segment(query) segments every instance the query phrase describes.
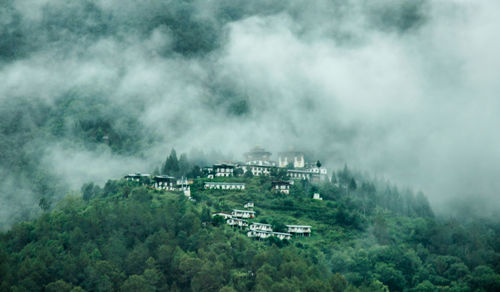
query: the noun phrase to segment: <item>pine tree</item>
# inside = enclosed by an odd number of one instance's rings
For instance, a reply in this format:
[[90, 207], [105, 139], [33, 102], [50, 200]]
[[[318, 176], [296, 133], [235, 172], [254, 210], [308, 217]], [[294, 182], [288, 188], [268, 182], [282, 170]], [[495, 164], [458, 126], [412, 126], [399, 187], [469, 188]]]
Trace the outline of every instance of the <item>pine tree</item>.
[[176, 153], [175, 149], [172, 149], [172, 150], [170, 154], [166, 160], [163, 167], [162, 172], [164, 174], [173, 175], [177, 175], [179, 171], [179, 162]]
[[188, 173], [190, 169], [190, 165], [186, 154], [184, 152], [180, 157], [178, 163], [179, 171], [179, 175], [184, 176]]

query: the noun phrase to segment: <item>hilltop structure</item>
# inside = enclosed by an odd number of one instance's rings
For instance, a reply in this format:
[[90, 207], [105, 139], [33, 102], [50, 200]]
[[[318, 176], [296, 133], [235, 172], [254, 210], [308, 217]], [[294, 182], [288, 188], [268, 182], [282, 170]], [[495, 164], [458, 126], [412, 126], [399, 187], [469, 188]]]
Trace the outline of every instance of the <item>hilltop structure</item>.
[[286, 152], [282, 152], [278, 153], [278, 166], [284, 168], [288, 167], [290, 163], [295, 168], [304, 168], [305, 166], [305, 162], [304, 155], [302, 152], [294, 151], [290, 151]]
[[164, 175], [155, 175], [136, 173], [134, 174], [129, 174], [124, 176], [124, 179], [131, 181], [138, 182], [139, 184], [148, 186], [158, 190], [171, 191], [183, 191], [184, 195], [191, 199], [190, 185], [193, 185], [193, 180], [189, 180], [184, 177], [178, 179], [172, 176]]
[[262, 162], [270, 162], [270, 158], [272, 153], [267, 151], [264, 148], [257, 146], [244, 154], [245, 158], [247, 164], [262, 164]]
[[136, 173], [132, 173], [134, 174], [129, 174], [124, 177], [126, 180], [140, 182], [145, 182], [146, 180], [150, 180], [151, 176], [150, 174]]

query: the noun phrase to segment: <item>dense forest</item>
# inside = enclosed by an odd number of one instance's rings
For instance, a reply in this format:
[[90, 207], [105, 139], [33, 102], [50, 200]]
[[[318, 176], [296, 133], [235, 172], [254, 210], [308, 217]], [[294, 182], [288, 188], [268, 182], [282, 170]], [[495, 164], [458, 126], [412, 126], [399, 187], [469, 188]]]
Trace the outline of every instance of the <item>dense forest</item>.
[[[203, 185], [207, 178], [196, 178], [192, 187], [193, 200], [189, 200], [181, 193], [154, 190], [138, 182], [109, 180], [103, 188], [91, 183], [82, 186], [82, 195], [68, 196], [36, 220], [19, 223], [1, 235], [0, 246], [2, 290], [7, 291], [329, 291], [496, 291], [500, 288], [500, 227], [492, 222], [463, 222], [436, 218], [423, 194], [399, 190], [389, 184], [364, 178], [345, 167], [334, 174], [334, 182], [311, 184], [306, 180], [292, 185], [290, 196], [271, 191], [271, 181], [277, 178], [246, 176], [216, 179], [216, 181], [244, 181], [248, 186], [242, 191], [206, 190]], [[211, 213], [239, 208], [249, 201], [255, 201], [256, 222], [269, 223], [278, 228], [284, 224], [306, 224], [312, 226], [312, 236], [280, 241], [274, 238], [259, 241], [247, 237], [245, 231], [231, 227]], [[174, 150], [163, 165], [181, 171]], [[311, 199], [314, 192], [322, 193], [323, 201]]]

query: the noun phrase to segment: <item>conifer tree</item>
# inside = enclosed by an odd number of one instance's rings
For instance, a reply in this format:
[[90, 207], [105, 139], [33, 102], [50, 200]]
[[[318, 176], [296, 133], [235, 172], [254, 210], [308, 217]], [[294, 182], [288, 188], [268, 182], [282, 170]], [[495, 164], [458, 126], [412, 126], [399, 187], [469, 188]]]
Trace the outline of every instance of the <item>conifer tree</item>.
[[172, 149], [170, 154], [166, 160], [163, 167], [162, 172], [164, 174], [172, 175], [176, 175], [179, 171], [179, 162], [176, 153], [175, 149]]

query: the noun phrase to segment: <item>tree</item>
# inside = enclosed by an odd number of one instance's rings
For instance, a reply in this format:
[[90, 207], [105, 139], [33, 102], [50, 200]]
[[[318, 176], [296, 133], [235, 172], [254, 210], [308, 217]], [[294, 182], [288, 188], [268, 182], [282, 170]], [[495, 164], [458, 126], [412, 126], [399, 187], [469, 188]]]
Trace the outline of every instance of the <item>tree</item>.
[[210, 211], [208, 207], [207, 206], [203, 206], [201, 214], [201, 222], [210, 222], [212, 218], [211, 217]]
[[495, 273], [494, 270], [487, 266], [481, 265], [475, 268], [472, 274], [472, 283], [474, 291], [483, 289], [486, 291], [500, 291], [500, 275]]
[[240, 167], [236, 167], [233, 172], [233, 176], [238, 177], [240, 177], [243, 173], [243, 169]]
[[390, 291], [401, 291], [406, 285], [406, 281], [401, 271], [396, 269], [393, 264], [387, 264], [382, 262], [378, 262], [375, 267], [375, 271], [378, 275], [378, 279], [383, 283], [387, 285]]
[[276, 232], [286, 232], [287, 230], [287, 228], [285, 224], [284, 224], [279, 220], [273, 220], [272, 223], [272, 230]]
[[39, 201], [39, 206], [43, 211], [47, 211], [49, 210], [51, 206], [51, 202], [48, 198], [44, 196], [45, 197], [41, 197]]
[[357, 185], [355, 180], [353, 179], [355, 178], [351, 178], [349, 185], [349, 187], [348, 185], [350, 191], [355, 191], [357, 189]]
[[348, 168], [347, 164], [345, 164], [343, 170], [338, 173], [338, 176], [337, 174], [340, 184], [346, 186], [351, 178], [352, 178], [350, 170]]
[[178, 163], [179, 171], [178, 175], [185, 176], [186, 176], [189, 171], [190, 165], [186, 154], [184, 152], [180, 157]]
[[179, 162], [176, 153], [175, 149], [172, 149], [170, 154], [166, 160], [163, 166], [163, 168], [162, 170], [163, 174], [173, 175], [177, 175], [179, 171]]
[[253, 176], [253, 174], [251, 170], [247, 170], [244, 174], [244, 177], [247, 178], [252, 178]]
[[58, 280], [54, 282], [52, 282], [50, 283], [45, 286], [45, 291], [50, 292], [68, 292], [72, 290], [72, 286], [70, 283], [66, 283], [66, 282], [62, 280]]
[[97, 185], [93, 184], [95, 183], [90, 182], [85, 184], [81, 187], [82, 196], [83, 200], [88, 201], [93, 198], [98, 196], [101, 192], [101, 188]]
[[413, 291], [418, 292], [432, 292], [437, 290], [435, 286], [430, 281], [426, 280], [420, 283], [415, 287]]
[[211, 221], [212, 225], [217, 226], [223, 225], [225, 222], [225, 221], [224, 217], [218, 215], [211, 217]]
[[151, 286], [148, 282], [143, 276], [139, 275], [131, 275], [122, 285], [120, 290], [124, 292], [134, 292], [139, 291], [150, 292], [154, 292], [155, 290], [153, 286]]
[[338, 273], [335, 273], [330, 277], [328, 281], [329, 285], [330, 286], [332, 291], [335, 291], [342, 292], [346, 289], [348, 284], [346, 278], [345, 280], [344, 276]]
[[195, 165], [191, 168], [191, 170], [187, 175], [188, 177], [193, 178], [198, 178], [202, 176], [203, 174], [200, 167], [201, 166]]
[[415, 212], [416, 212], [418, 216], [427, 217], [434, 217], [434, 214], [431, 208], [427, 198], [422, 192], [418, 192], [418, 193], [415, 199]]

